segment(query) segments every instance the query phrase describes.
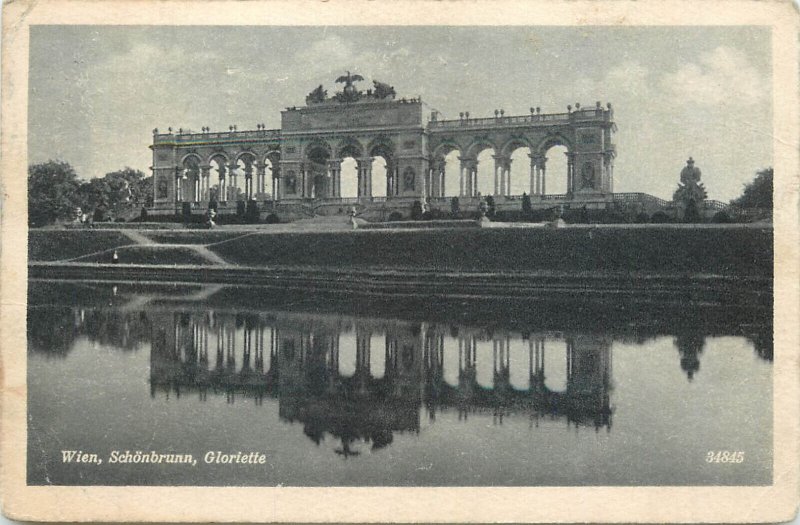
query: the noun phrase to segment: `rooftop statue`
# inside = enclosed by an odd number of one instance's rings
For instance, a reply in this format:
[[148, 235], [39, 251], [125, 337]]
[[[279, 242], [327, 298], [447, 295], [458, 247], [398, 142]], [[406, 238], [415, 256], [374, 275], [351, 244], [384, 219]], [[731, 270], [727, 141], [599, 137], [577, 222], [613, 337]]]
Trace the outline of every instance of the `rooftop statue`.
[[373, 97], [380, 99], [384, 99], [389, 98], [394, 99], [396, 93], [394, 87], [384, 83], [375, 80], [373, 82], [374, 88], [372, 92]]
[[306, 104], [315, 104], [324, 102], [327, 98], [327, 91], [323, 89], [322, 83], [317, 88], [308, 94], [306, 98]]
[[352, 74], [348, 70], [346, 75], [341, 76], [336, 79], [336, 83], [345, 83], [343, 90], [335, 95], [335, 100], [342, 102], [356, 102], [361, 96], [361, 92], [354, 87], [353, 82], [365, 80], [361, 75], [356, 74]]

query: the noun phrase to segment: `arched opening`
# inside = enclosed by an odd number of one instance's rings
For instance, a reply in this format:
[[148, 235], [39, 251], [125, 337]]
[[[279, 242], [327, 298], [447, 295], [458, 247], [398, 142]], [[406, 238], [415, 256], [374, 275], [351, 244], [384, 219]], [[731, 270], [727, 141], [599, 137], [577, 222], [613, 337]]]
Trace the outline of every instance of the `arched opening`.
[[453, 149], [444, 156], [445, 166], [445, 174], [444, 195], [448, 197], [459, 196], [460, 159], [461, 153], [458, 149]]
[[334, 196], [345, 198], [353, 198], [359, 196], [359, 183], [358, 164], [357, 159], [363, 157], [363, 151], [361, 145], [356, 141], [348, 141], [344, 145], [339, 147], [337, 156], [340, 160], [339, 166], [338, 181], [333, 181], [337, 186]]
[[540, 341], [542, 350], [544, 367], [544, 384], [551, 392], [562, 392], [566, 390], [567, 384], [567, 345], [564, 340], [556, 339], [549, 339]]
[[263, 178], [257, 184], [257, 198], [260, 200], [270, 200], [274, 194], [274, 170], [275, 162], [272, 160], [276, 157], [268, 157], [264, 159], [264, 173]]
[[542, 193], [545, 195], [559, 195], [566, 194], [568, 190], [567, 180], [568, 176], [568, 161], [567, 156], [568, 150], [566, 146], [559, 144], [554, 144], [545, 151], [546, 163], [545, 177], [543, 179], [544, 189]]
[[199, 160], [196, 156], [192, 155], [184, 159], [182, 173], [177, 188], [177, 197], [179, 201], [186, 202], [196, 202], [200, 201], [200, 175]]
[[530, 148], [525, 146], [515, 147], [509, 156], [511, 161], [510, 170], [510, 184], [509, 195], [521, 196], [524, 193], [531, 195], [531, 160], [530, 156], [531, 152]]
[[353, 198], [358, 196], [358, 167], [356, 159], [350, 155], [342, 159], [340, 166], [340, 196], [343, 198]]
[[387, 187], [386, 183], [387, 179], [387, 160], [382, 156], [378, 155], [373, 157], [371, 172], [371, 187], [372, 191], [371, 196], [376, 197], [387, 197]]
[[[495, 194], [494, 182], [495, 162], [494, 156], [496, 155], [494, 148], [485, 148], [480, 151], [477, 156], [478, 165], [477, 166], [477, 194], [483, 197]], [[497, 193], [499, 193], [499, 188]]]
[[223, 155], [218, 155], [211, 158], [209, 162], [210, 166], [210, 175], [211, 183], [209, 200], [216, 202], [225, 202], [227, 195], [227, 160]]
[[326, 198], [329, 194], [328, 162], [330, 158], [330, 153], [324, 148], [320, 146], [315, 146], [308, 151], [306, 167], [307, 178], [310, 182], [310, 198]]
[[397, 194], [400, 185], [396, 184], [395, 163], [394, 153], [392, 147], [388, 144], [382, 143], [378, 143], [370, 149], [369, 154], [373, 158], [371, 182], [371, 195], [374, 197], [389, 197]]
[[254, 156], [250, 154], [244, 154], [239, 157], [237, 161], [235, 173], [236, 200], [249, 200], [255, 196], [256, 168], [255, 166], [256, 160]]
[[278, 198], [280, 195], [279, 184], [281, 184], [276, 177], [281, 177], [280, 164], [280, 154], [276, 150], [269, 153], [264, 162], [266, 166], [265, 171], [265, 178], [264, 182], [265, 194], [264, 198]]

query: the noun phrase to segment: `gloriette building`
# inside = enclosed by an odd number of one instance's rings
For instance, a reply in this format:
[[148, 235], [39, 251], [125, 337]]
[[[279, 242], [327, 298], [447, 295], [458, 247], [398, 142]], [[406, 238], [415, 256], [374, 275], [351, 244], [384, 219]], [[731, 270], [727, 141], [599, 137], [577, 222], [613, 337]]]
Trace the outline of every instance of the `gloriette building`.
[[[397, 98], [392, 86], [375, 81], [372, 89], [360, 90], [355, 85], [364, 78], [348, 73], [336, 80], [345, 86], [331, 97], [321, 85], [306, 97], [306, 105], [282, 110], [281, 129], [270, 129], [258, 124], [254, 130], [238, 130], [234, 125], [224, 132], [173, 130], [163, 133], [154, 130], [153, 142], [154, 204], [152, 214], [203, 213], [210, 204], [216, 205], [219, 213], [236, 213], [238, 201], [257, 201], [262, 213], [275, 212], [283, 219], [340, 212], [354, 205], [362, 216], [382, 218], [393, 211], [407, 217], [415, 200], [432, 209], [450, 210], [452, 197], [458, 197], [461, 210], [476, 209], [482, 197], [478, 192], [478, 155], [487, 148], [493, 150], [493, 198], [498, 209], [519, 209], [521, 196], [511, 193], [511, 155], [518, 147], [530, 150], [525, 187], [533, 207], [550, 207], [563, 203], [597, 208], [613, 201], [614, 133], [616, 129], [611, 104], [569, 108], [565, 113], [546, 114], [533, 107], [529, 114], [510, 116], [499, 110], [490, 118], [473, 118], [467, 112], [452, 120], [442, 120], [435, 111], [425, 116], [420, 98]], [[357, 196], [342, 198], [342, 162], [350, 157], [356, 161]], [[547, 151], [556, 145], [567, 148], [567, 173], [547, 173]], [[547, 179], [554, 176], [566, 178], [566, 194], [547, 195]], [[447, 158], [459, 162], [457, 192], [445, 188], [456, 188], [454, 180], [446, 184]], [[374, 178], [375, 158], [384, 160], [378, 164], [386, 177]]]

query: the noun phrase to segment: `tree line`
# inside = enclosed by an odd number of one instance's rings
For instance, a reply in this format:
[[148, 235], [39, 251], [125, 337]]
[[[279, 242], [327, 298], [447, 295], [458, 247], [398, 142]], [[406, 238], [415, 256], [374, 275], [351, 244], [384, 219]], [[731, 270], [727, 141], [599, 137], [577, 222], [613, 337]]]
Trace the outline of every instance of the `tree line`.
[[[76, 220], [78, 211], [92, 221], [129, 220], [139, 214], [143, 208], [153, 206], [153, 177], [129, 167], [109, 173], [102, 177], [85, 180], [79, 179], [74, 169], [66, 162], [51, 160], [43, 163], [30, 165], [28, 175], [28, 222], [30, 227], [39, 227], [60, 222]], [[758, 209], [771, 210], [773, 202], [773, 167], [757, 171], [753, 181], [745, 185], [742, 195], [731, 201], [731, 205], [744, 209]], [[531, 203], [528, 196], [528, 208]]]
[[152, 176], [147, 176], [139, 170], [127, 167], [90, 180], [81, 180], [71, 165], [62, 161], [50, 160], [43, 163], [29, 165], [28, 174], [28, 224], [32, 227], [39, 227], [60, 222], [78, 220], [78, 213], [92, 221], [127, 220], [146, 207], [152, 206], [153, 196]]

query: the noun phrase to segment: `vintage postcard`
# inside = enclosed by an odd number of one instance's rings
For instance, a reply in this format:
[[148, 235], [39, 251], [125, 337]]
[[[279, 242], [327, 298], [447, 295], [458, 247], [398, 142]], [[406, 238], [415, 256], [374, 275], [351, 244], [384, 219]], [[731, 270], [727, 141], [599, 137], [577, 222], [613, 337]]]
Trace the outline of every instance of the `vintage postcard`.
[[9, 518], [34, 521], [445, 522], [779, 522], [793, 519], [798, 505], [798, 201], [798, 12], [790, 1], [641, 2], [473, 1], [15, 1], [3, 5], [2, 86], [2, 508]]

